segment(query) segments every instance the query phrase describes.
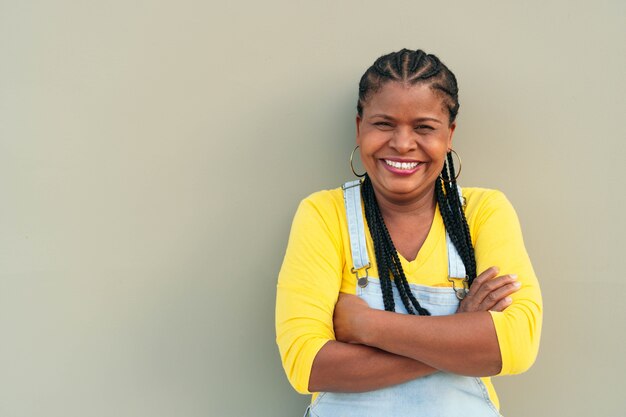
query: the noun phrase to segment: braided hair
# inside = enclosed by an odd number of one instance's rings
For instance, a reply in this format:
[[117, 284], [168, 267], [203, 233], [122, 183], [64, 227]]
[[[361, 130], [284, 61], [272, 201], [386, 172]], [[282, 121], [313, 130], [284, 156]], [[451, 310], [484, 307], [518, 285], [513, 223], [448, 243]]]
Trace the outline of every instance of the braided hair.
[[[364, 105], [371, 96], [381, 89], [384, 84], [390, 81], [411, 85], [421, 83], [429, 85], [431, 89], [440, 95], [449, 115], [449, 123], [452, 124], [456, 118], [459, 108], [457, 80], [454, 75], [435, 55], [427, 54], [421, 50], [403, 50], [382, 56], [365, 72], [360, 81], [357, 108], [358, 115], [362, 117]], [[409, 314], [430, 315], [427, 309], [422, 307], [411, 291], [395, 247], [386, 226], [376, 198], [370, 177], [366, 174], [361, 190], [367, 223], [374, 243], [374, 248], [385, 310], [395, 311], [392, 279], [397, 289], [403, 304]], [[435, 182], [435, 194], [445, 227], [465, 266], [470, 287], [476, 275], [476, 261], [468, 224], [463, 211], [464, 207], [458, 192], [452, 155], [449, 151], [439, 178]]]

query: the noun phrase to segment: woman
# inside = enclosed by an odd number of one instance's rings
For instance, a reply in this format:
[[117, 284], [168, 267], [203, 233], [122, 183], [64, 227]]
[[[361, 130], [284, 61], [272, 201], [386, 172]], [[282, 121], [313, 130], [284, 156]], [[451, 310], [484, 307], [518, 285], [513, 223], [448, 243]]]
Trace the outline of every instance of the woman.
[[286, 374], [297, 392], [315, 394], [308, 412], [313, 416], [499, 416], [499, 401], [488, 376], [521, 373], [530, 367], [537, 355], [542, 317], [542, 303], [538, 284], [525, 249], [516, 214], [502, 193], [493, 190], [457, 187], [452, 144], [459, 104], [455, 75], [434, 55], [404, 49], [378, 58], [360, 80], [356, 122], [356, 144], [366, 172], [363, 180], [346, 183], [342, 188], [315, 193], [301, 202], [294, 220], [286, 254], [278, 281], [276, 314], [277, 340]]

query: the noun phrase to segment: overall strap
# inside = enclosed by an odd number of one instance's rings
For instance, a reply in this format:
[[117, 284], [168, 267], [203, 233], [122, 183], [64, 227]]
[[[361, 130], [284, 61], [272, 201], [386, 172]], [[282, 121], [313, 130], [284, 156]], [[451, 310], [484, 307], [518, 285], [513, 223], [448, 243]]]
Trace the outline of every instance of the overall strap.
[[449, 277], [454, 278], [466, 278], [466, 271], [465, 266], [447, 231], [446, 233], [446, 237], [448, 257], [448, 273]]
[[[342, 186], [347, 217], [348, 228], [353, 266], [351, 270], [356, 276], [357, 280], [359, 286], [363, 287], [367, 286], [368, 270], [370, 266], [366, 243], [365, 224], [363, 218], [360, 188], [361, 180], [354, 180], [346, 183]], [[359, 271], [365, 270], [361, 277], [359, 277]]]
[[[465, 266], [447, 231], [446, 232], [446, 238], [448, 257], [448, 280], [451, 282], [456, 295], [459, 300], [463, 299], [466, 295], [468, 291], [468, 282], [469, 280], [467, 276]], [[457, 185], [457, 189], [459, 194], [460, 200], [463, 201], [462, 191], [460, 186]], [[454, 281], [461, 280], [460, 284], [460, 288], [457, 288]]]

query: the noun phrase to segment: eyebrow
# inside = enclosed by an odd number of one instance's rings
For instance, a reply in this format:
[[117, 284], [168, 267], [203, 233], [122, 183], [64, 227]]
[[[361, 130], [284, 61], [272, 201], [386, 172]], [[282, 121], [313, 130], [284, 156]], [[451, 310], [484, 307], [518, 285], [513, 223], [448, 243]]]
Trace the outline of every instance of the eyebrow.
[[[417, 122], [430, 121], [442, 124], [442, 123], [439, 119], [428, 117], [421, 117], [413, 120], [413, 122]], [[394, 118], [388, 115], [384, 114], [375, 114], [370, 116], [372, 118], [376, 117], [380, 117], [387, 120], [394, 120]]]

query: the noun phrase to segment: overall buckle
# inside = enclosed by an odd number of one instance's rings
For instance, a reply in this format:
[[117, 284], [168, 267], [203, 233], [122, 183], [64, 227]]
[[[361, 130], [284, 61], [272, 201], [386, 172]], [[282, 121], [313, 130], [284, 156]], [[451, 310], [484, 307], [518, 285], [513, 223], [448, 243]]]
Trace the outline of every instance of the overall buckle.
[[[351, 270], [352, 273], [355, 274], [359, 287], [364, 288], [368, 285], [368, 271], [370, 268], [370, 263], [367, 264], [367, 265], [363, 267], [358, 269], [358, 270], [353, 267]], [[365, 275], [361, 277], [359, 277], [358, 272], [363, 269], [365, 269]]]
[[[469, 291], [469, 285], [468, 287], [469, 277], [467, 276], [464, 278], [448, 277], [448, 281], [452, 283], [452, 287], [458, 300], [463, 300], [466, 296]], [[457, 280], [461, 280], [461, 287], [459, 288], [456, 287], [455, 282]]]

